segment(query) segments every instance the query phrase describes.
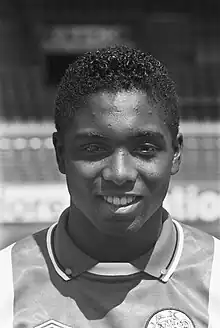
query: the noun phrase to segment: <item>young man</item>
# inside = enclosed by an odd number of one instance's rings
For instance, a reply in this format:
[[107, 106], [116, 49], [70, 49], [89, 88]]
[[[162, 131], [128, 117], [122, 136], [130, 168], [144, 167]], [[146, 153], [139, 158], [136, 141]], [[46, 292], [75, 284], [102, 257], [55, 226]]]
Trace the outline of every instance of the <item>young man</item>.
[[150, 55], [124, 46], [116, 46], [87, 54], [68, 68], [60, 84], [56, 100], [55, 121], [57, 131], [53, 136], [59, 170], [65, 175], [70, 196], [70, 207], [64, 211], [57, 223], [1, 251], [1, 286], [0, 327], [11, 328], [69, 327], [74, 328], [175, 328], [219, 328], [220, 316], [220, 290], [218, 286], [220, 274], [220, 242], [211, 236], [173, 220], [163, 208], [162, 204], [167, 192], [171, 176], [179, 171], [183, 138], [179, 132], [179, 117], [177, 97], [173, 83], [163, 65]]

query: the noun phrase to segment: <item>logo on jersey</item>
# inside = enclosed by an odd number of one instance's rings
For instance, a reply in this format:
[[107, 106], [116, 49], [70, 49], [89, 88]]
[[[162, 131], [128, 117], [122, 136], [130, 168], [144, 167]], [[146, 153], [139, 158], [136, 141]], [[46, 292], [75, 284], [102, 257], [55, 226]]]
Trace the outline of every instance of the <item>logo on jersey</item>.
[[55, 320], [51, 320], [47, 321], [41, 324], [34, 327], [35, 328], [73, 328], [71, 327], [66, 325], [59, 322]]
[[194, 328], [194, 325], [192, 321], [186, 314], [181, 311], [174, 309], [164, 309], [160, 311], [159, 311], [152, 316], [146, 325], [145, 328]]

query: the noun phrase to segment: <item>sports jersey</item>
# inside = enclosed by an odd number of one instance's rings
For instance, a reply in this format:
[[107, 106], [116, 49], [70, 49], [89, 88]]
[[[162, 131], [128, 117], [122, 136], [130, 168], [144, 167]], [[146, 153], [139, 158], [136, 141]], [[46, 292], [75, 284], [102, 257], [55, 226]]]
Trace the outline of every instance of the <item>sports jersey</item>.
[[178, 328], [220, 328], [220, 288], [219, 284], [220, 270], [220, 241], [210, 235], [191, 227], [178, 222], [167, 215], [164, 220], [162, 230], [156, 243], [150, 251], [139, 258], [128, 263], [100, 263], [80, 250], [69, 236], [66, 228], [68, 217], [68, 208], [61, 216], [58, 222], [50, 227], [13, 244], [0, 252], [0, 328], [7, 328]]

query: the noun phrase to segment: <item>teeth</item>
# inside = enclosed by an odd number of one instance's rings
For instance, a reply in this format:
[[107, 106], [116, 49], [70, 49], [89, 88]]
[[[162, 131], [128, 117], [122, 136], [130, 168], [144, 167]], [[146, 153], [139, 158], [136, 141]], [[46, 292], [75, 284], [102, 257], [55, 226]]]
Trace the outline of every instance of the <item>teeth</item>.
[[113, 200], [113, 204], [116, 205], [120, 205], [120, 198], [116, 197], [114, 197]]
[[127, 196], [122, 197], [118, 198], [120, 197], [112, 196], [104, 196], [105, 201], [107, 201], [109, 203], [116, 205], [126, 205], [134, 201], [136, 197], [137, 196], [131, 196], [125, 197]]
[[121, 200], [121, 204], [124, 205], [127, 203], [129, 203], [128, 199], [126, 197], [122, 197]]

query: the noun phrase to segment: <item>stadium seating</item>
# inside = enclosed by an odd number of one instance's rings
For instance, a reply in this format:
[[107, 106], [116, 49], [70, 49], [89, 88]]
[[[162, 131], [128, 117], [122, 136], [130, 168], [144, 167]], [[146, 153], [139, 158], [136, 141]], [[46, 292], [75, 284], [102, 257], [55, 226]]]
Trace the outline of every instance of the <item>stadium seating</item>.
[[0, 70], [0, 74], [1, 114], [1, 119], [8, 121], [34, 121], [51, 120], [53, 113], [53, 103], [55, 91], [55, 87], [46, 89], [43, 83], [43, 77], [39, 67], [31, 66], [33, 67], [14, 67], [10, 69]]

